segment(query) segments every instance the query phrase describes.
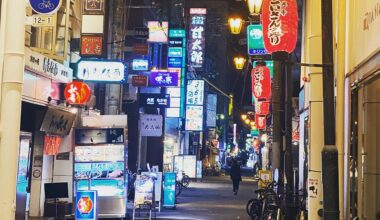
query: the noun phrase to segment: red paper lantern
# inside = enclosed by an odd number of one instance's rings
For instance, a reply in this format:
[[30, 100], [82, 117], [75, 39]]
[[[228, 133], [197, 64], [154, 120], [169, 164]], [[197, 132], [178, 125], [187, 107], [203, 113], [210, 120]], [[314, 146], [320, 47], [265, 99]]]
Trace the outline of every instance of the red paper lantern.
[[271, 54], [274, 52], [283, 51], [290, 53], [295, 49], [297, 40], [298, 17], [297, 0], [264, 0], [262, 6], [262, 16], [263, 34], [264, 46], [267, 52]]
[[256, 114], [255, 117], [256, 126], [258, 130], [262, 130], [266, 129], [266, 115], [262, 115]]
[[256, 100], [255, 105], [255, 113], [259, 115], [268, 115], [269, 113], [269, 106], [270, 106], [269, 102], [265, 101], [260, 101]]
[[271, 93], [271, 86], [270, 71], [268, 67], [264, 66], [259, 66], [254, 68], [253, 68], [251, 73], [252, 83], [252, 90], [253, 94], [256, 99], [270, 99]]
[[80, 105], [85, 103], [90, 99], [91, 95], [91, 91], [89, 87], [86, 83], [82, 82], [72, 82], [68, 84], [67, 85], [64, 91], [64, 95], [66, 100], [69, 104], [76, 104]]

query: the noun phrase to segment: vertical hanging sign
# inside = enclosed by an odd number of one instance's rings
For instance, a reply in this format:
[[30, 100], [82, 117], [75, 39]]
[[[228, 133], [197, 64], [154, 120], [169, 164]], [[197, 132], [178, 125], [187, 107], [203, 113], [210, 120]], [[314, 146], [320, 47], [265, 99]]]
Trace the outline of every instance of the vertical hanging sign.
[[190, 65], [194, 68], [201, 69], [203, 68], [204, 61], [205, 45], [205, 25], [207, 10], [206, 8], [190, 8], [190, 18], [189, 45], [189, 61]]

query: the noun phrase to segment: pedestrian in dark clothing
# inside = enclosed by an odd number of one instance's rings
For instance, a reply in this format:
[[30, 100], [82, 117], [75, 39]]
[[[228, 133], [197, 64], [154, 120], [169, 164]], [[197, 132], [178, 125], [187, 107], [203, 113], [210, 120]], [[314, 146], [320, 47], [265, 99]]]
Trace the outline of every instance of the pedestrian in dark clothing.
[[233, 189], [234, 195], [237, 195], [237, 193], [239, 189], [239, 185], [240, 181], [242, 181], [241, 175], [241, 171], [240, 166], [234, 158], [232, 161], [232, 163], [230, 172], [230, 176], [233, 184]]

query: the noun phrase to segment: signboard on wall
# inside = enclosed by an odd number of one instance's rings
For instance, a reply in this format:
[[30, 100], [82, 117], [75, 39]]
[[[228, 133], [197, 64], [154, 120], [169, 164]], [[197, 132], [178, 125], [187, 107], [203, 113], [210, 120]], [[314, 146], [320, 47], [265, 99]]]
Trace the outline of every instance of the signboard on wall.
[[197, 68], [199, 69], [203, 68], [205, 54], [205, 35], [206, 19], [207, 9], [205, 8], [190, 8], [190, 23], [189, 32], [190, 30], [189, 37], [189, 63], [193, 68]]
[[146, 94], [140, 93], [139, 97], [140, 103], [140, 105], [146, 107], [165, 108], [170, 107], [170, 96], [165, 94]]
[[138, 87], [147, 86], [148, 84], [148, 80], [147, 76], [139, 75], [136, 75], [132, 76], [132, 85], [136, 87]]
[[187, 87], [186, 104], [189, 105], [203, 105], [204, 99], [204, 81], [202, 80], [188, 80]]
[[178, 72], [158, 72], [152, 71], [150, 75], [149, 76], [149, 85], [152, 86], [158, 86], [162, 87], [171, 86], [178, 86]]
[[98, 218], [98, 207], [97, 203], [98, 197], [96, 189], [91, 191], [89, 190], [87, 191], [77, 191], [76, 194], [75, 210], [75, 215], [76, 219], [81, 220], [97, 220]]
[[162, 128], [163, 120], [162, 115], [140, 114], [140, 132], [141, 136], [155, 136], [157, 137], [162, 136]]
[[84, 1], [83, 14], [103, 14], [104, 12], [104, 0], [86, 0]]
[[39, 14], [53, 14], [57, 11], [58, 11], [62, 3], [61, 0], [29, 0], [29, 3], [31, 7], [33, 10], [34, 11]]
[[192, 131], [202, 131], [203, 129], [203, 106], [192, 106], [188, 105], [187, 107], [186, 105], [186, 111], [185, 126], [185, 130]]
[[132, 64], [132, 70], [137, 71], [144, 71], [148, 70], [149, 62], [148, 60], [144, 59], [133, 59]]
[[172, 172], [168, 172], [164, 173], [164, 185], [163, 189], [164, 191], [164, 195], [163, 206], [166, 207], [174, 207], [175, 205], [175, 194], [176, 186], [175, 188], [176, 182], [176, 173]]
[[76, 74], [77, 78], [85, 81], [104, 82], [120, 82], [125, 80], [126, 71], [127, 69], [124, 63], [119, 61], [105, 60], [80, 60], [78, 63], [77, 70]]
[[101, 56], [103, 53], [103, 35], [81, 35], [81, 46], [80, 55], [83, 56]]
[[262, 55], [267, 54], [267, 53], [264, 46], [263, 36], [262, 25], [260, 24], [253, 24], [247, 26], [247, 38], [248, 54], [251, 55]]
[[40, 130], [41, 131], [51, 134], [62, 135], [68, 135], [70, 131], [76, 116], [76, 115], [70, 112], [54, 108], [48, 108], [45, 114]]

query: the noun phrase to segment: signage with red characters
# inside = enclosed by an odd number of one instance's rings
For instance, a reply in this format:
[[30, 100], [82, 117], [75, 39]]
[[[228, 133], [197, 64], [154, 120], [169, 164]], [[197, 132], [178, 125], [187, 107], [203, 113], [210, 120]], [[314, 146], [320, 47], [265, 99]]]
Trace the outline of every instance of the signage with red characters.
[[255, 104], [255, 113], [261, 115], [268, 115], [269, 113], [269, 109], [270, 103], [267, 101], [257, 101], [256, 99]]
[[297, 0], [264, 0], [262, 4], [262, 15], [263, 33], [264, 45], [267, 52], [271, 54], [274, 52], [283, 51], [290, 53], [295, 49], [297, 40], [298, 17]]
[[91, 190], [87, 190], [89, 191], [77, 191], [76, 195], [75, 212], [75, 219], [80, 220], [97, 220], [98, 215], [97, 210], [97, 191]]
[[255, 98], [258, 99], [264, 99], [269, 100], [271, 95], [271, 84], [270, 71], [268, 67], [264, 66], [260, 66], [253, 68], [251, 73], [252, 83], [252, 92]]
[[69, 104], [74, 104], [81, 105], [85, 103], [90, 99], [91, 95], [91, 91], [89, 87], [86, 83], [82, 82], [74, 81], [76, 82], [68, 83], [64, 91], [64, 95], [66, 100]]

